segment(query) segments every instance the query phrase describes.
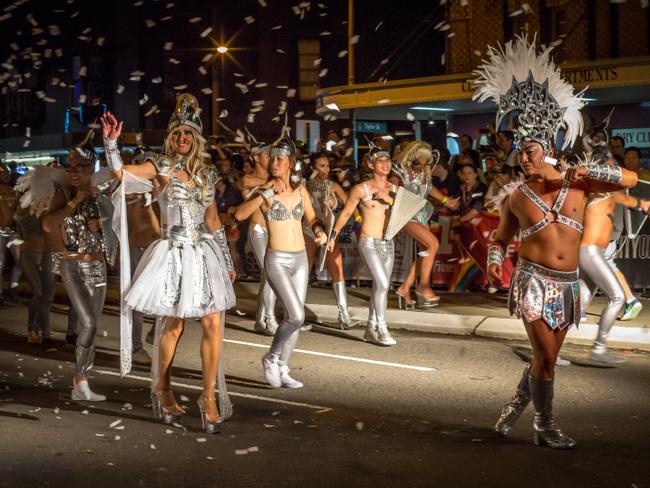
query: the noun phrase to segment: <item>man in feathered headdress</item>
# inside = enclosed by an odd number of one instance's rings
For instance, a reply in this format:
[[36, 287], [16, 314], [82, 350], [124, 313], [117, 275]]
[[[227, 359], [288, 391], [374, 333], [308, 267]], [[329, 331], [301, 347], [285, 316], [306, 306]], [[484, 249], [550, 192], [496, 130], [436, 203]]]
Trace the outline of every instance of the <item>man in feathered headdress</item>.
[[488, 274], [493, 285], [502, 285], [501, 265], [509, 243], [518, 232], [522, 240], [517, 267], [511, 278], [509, 302], [509, 310], [523, 320], [533, 351], [531, 363], [526, 365], [515, 395], [504, 407], [494, 430], [506, 437], [532, 398], [535, 410], [534, 441], [538, 445], [567, 449], [575, 447], [576, 442], [557, 427], [553, 417], [554, 368], [559, 351], [570, 326], [578, 323], [580, 315], [579, 288], [577, 274], [582, 223], [587, 196], [591, 192], [603, 192], [634, 186], [637, 180], [636, 175], [617, 167], [591, 163], [571, 168], [563, 175], [558, 169], [554, 157], [554, 147], [560, 131], [564, 129], [562, 149], [572, 145], [583, 126], [580, 110], [584, 104], [583, 100], [561, 76], [560, 71], [550, 58], [551, 47], [538, 52], [536, 46], [524, 37], [518, 37], [501, 48], [489, 48], [488, 57], [476, 72], [474, 98], [483, 101], [490, 99], [497, 104], [496, 126], [499, 131], [506, 117], [510, 117], [521, 166], [527, 178], [526, 182], [516, 186], [504, 201], [499, 226], [488, 252]]

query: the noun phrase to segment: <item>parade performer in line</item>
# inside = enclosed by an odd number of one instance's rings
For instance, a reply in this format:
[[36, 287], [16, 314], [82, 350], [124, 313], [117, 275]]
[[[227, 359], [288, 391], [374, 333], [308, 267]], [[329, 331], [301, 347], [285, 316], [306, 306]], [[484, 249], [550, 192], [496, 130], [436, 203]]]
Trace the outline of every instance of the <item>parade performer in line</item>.
[[502, 202], [501, 221], [488, 251], [488, 277], [494, 286], [502, 286], [501, 269], [506, 247], [518, 231], [522, 240], [517, 267], [510, 281], [509, 310], [523, 320], [533, 351], [531, 363], [526, 365], [515, 395], [504, 407], [494, 430], [505, 437], [532, 398], [535, 410], [534, 442], [538, 445], [567, 449], [574, 447], [577, 442], [560, 430], [555, 421], [553, 412], [554, 370], [557, 356], [570, 326], [579, 322], [580, 307], [577, 271], [585, 205], [590, 192], [610, 191], [636, 185], [636, 174], [606, 165], [590, 164], [571, 168], [562, 176], [553, 158], [556, 136], [564, 128], [564, 148], [572, 144], [582, 129], [582, 117], [579, 111], [584, 104], [580, 96], [573, 93], [573, 87], [562, 78], [559, 70], [550, 58], [551, 47], [538, 54], [534, 41], [530, 44], [525, 37], [518, 37], [501, 48], [488, 50], [488, 58], [476, 72], [474, 98], [483, 101], [491, 98], [497, 105], [497, 128], [509, 117], [514, 128], [520, 163], [527, 178], [525, 182], [514, 186]]
[[368, 166], [372, 172], [371, 178], [363, 183], [353, 186], [346, 203], [335, 223], [328, 245], [329, 250], [334, 250], [337, 236], [358, 207], [362, 219], [359, 251], [363, 260], [373, 277], [373, 285], [369, 305], [369, 312], [367, 326], [364, 336], [364, 340], [383, 346], [390, 346], [396, 344], [388, 329], [385, 316], [387, 301], [394, 261], [394, 241], [384, 239], [385, 231], [393, 199], [391, 195], [396, 193], [397, 187], [388, 181], [392, 164], [389, 152], [373, 145], [368, 156]]
[[[227, 394], [222, 362], [222, 351], [224, 327], [224, 312], [235, 304], [233, 285], [235, 274], [225, 234], [218, 216], [214, 194], [218, 176], [205, 157], [205, 139], [201, 136], [202, 126], [197, 99], [188, 93], [178, 96], [176, 108], [170, 119], [163, 153], [147, 159], [140, 165], [123, 166], [117, 144], [123, 125], [109, 112], [101, 117], [107, 161], [116, 178], [121, 179], [124, 193], [130, 190], [124, 186], [131, 180], [156, 180], [162, 188], [158, 200], [161, 211], [161, 238], [151, 244], [142, 257], [124, 298], [128, 307], [146, 314], [164, 318], [155, 340], [152, 391], [152, 405], [155, 416], [167, 423], [177, 422], [186, 411], [177, 404], [171, 389], [171, 368], [178, 342], [184, 329], [186, 319], [200, 317], [203, 332], [201, 346], [203, 389], [198, 401], [203, 427], [207, 433], [219, 432], [222, 420], [230, 416], [232, 407]], [[130, 340], [130, 324], [123, 323], [121, 332]], [[218, 380], [219, 403], [218, 408], [214, 388]], [[122, 353], [122, 361], [130, 361], [130, 355]], [[122, 247], [129, 241], [121, 234]], [[127, 217], [120, 212], [119, 220]], [[122, 312], [122, 318], [130, 316]]]
[[[345, 204], [347, 196], [342, 187], [329, 179], [330, 167], [329, 157], [325, 152], [313, 155], [311, 162], [313, 173], [311, 178], [307, 180], [307, 185], [317, 217], [323, 223], [329, 221], [334, 224], [335, 217], [341, 205]], [[309, 227], [305, 226], [304, 231], [306, 241], [308, 260], [310, 270], [317, 255], [319, 262], [323, 256], [332, 281], [332, 289], [338, 306], [338, 323], [342, 331], [357, 326], [360, 322], [352, 319], [348, 309], [347, 292], [343, 267], [343, 258], [340, 248], [335, 244], [331, 252], [324, 248], [320, 251], [326, 256], [317, 254], [317, 247], [313, 233]], [[317, 268], [321, 267], [323, 263], [317, 262]]]
[[[14, 261], [14, 266], [12, 270], [10, 284], [16, 283], [18, 278], [17, 271], [19, 268], [19, 257], [16, 246], [10, 243], [15, 240], [17, 236], [15, 228], [14, 215], [18, 200], [14, 190], [10, 185], [11, 177], [11, 171], [5, 166], [0, 163], [0, 307], [5, 306], [3, 291], [3, 280], [2, 278], [8, 252], [11, 251]], [[37, 342], [39, 338], [32, 336], [33, 342]]]
[[106, 269], [104, 236], [100, 226], [100, 212], [96, 196], [96, 190], [91, 186], [97, 158], [91, 139], [87, 139], [84, 143], [70, 151], [69, 161], [66, 171], [71, 192], [56, 191], [42, 220], [44, 232], [56, 234], [60, 231], [65, 248], [60, 265], [60, 273], [62, 281], [78, 320], [78, 333], [75, 352], [76, 364], [76, 372], [73, 383], [72, 400], [105, 401], [106, 396], [94, 393], [90, 388], [88, 382], [88, 375], [94, 363], [95, 353], [94, 341], [106, 294]]
[[[268, 245], [268, 227], [261, 211], [258, 207], [248, 218], [248, 241], [260, 269], [260, 281], [258, 306], [256, 316], [255, 329], [263, 334], [271, 336], [275, 334], [278, 324], [275, 314], [276, 296], [270, 284], [264, 267], [265, 257]], [[254, 170], [252, 174], [244, 175], [242, 179], [242, 196], [246, 199], [259, 188], [267, 183], [269, 178], [269, 156], [270, 146], [266, 144], [253, 142], [250, 150], [252, 159], [254, 163]], [[236, 212], [234, 217], [238, 220], [245, 220], [240, 218]]]
[[291, 377], [288, 363], [297, 342], [300, 330], [305, 318], [305, 303], [308, 284], [308, 263], [302, 227], [303, 220], [312, 228], [318, 244], [323, 245], [326, 240], [321, 223], [317, 220], [308, 191], [301, 183], [301, 162], [296, 160], [296, 147], [286, 133], [286, 126], [281, 138], [270, 147], [271, 179], [249, 196], [248, 200], [239, 206], [236, 217], [242, 221], [259, 209], [265, 218], [268, 230], [268, 248], [265, 255], [264, 268], [277, 297], [282, 301], [285, 311], [284, 318], [276, 331], [269, 352], [261, 359], [266, 381], [274, 388], [284, 387], [294, 389], [303, 387], [303, 383]]
[[[415, 305], [410, 294], [410, 289], [416, 279], [416, 262], [418, 266], [417, 273], [419, 281], [415, 291], [417, 307], [427, 309], [438, 305], [439, 297], [432, 290], [431, 283], [433, 266], [439, 243], [435, 235], [431, 233], [428, 224], [434, 212], [433, 206], [429, 201], [404, 227], [405, 233], [415, 240], [422, 249], [417, 253], [417, 257], [410, 266], [407, 277], [400, 287], [395, 290], [400, 308], [410, 308]], [[451, 199], [433, 186], [432, 181], [432, 171], [438, 162], [440, 155], [438, 151], [433, 151], [430, 145], [423, 141], [412, 141], [400, 154], [397, 164], [393, 166], [393, 171], [397, 173], [405, 188], [415, 194], [424, 199], [432, 198], [447, 208], [454, 210], [459, 206], [458, 199]]]

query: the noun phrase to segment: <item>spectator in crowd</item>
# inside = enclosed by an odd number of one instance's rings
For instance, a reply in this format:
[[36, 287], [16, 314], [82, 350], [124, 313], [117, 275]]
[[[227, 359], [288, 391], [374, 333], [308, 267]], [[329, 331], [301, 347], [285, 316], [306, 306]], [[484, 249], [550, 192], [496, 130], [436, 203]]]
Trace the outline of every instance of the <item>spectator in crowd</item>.
[[450, 164], [453, 172], [455, 173], [459, 171], [464, 164], [472, 164], [478, 168], [479, 162], [479, 153], [472, 148], [473, 144], [472, 138], [467, 134], [462, 134], [459, 140], [460, 151], [458, 155], [453, 157]]
[[254, 165], [250, 158], [246, 160], [245, 160], [243, 164], [242, 171], [242, 176], [252, 174], [254, 171]]
[[460, 194], [460, 183], [456, 174], [450, 170], [449, 160], [443, 156], [441, 151], [441, 159], [434, 167], [432, 171], [432, 177], [433, 186], [447, 196], [455, 196]]
[[460, 199], [459, 215], [456, 220], [462, 224], [469, 222], [479, 215], [484, 206], [485, 197], [487, 189], [485, 185], [479, 181], [479, 177], [477, 168], [470, 164], [463, 166], [460, 172], [461, 185], [459, 194], [457, 195]]
[[650, 181], [650, 171], [642, 166], [641, 153], [639, 149], [635, 147], [630, 147], [625, 150], [624, 157], [624, 166], [629, 170], [633, 171], [637, 173], [640, 180]]
[[231, 159], [225, 158], [227, 159], [222, 159], [217, 162], [217, 168], [218, 172], [223, 181], [231, 185], [235, 185], [239, 179], [239, 175], [237, 171], [233, 166]]
[[624, 157], [625, 149], [625, 143], [624, 139], [620, 136], [613, 136], [610, 140], [610, 150], [613, 156], [618, 156], [622, 158]]
[[497, 135], [497, 145], [499, 149], [499, 158], [501, 163], [513, 167], [518, 166], [519, 162], [517, 156], [517, 152], [513, 146], [514, 136], [512, 131], [505, 130], [503, 131], [499, 131]]

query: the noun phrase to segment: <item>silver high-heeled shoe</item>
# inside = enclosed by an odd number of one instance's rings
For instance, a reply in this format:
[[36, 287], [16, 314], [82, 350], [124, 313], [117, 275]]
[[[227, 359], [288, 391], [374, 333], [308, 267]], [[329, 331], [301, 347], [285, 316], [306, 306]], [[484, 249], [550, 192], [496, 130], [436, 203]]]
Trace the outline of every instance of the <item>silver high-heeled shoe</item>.
[[[165, 407], [163, 407], [157, 394], [152, 391], [151, 393], [152, 409], [154, 418], [161, 420], [166, 424], [172, 424], [180, 421], [184, 413], [176, 412], [172, 412], [168, 411]], [[176, 403], [174, 406], [177, 407]]]
[[406, 296], [401, 294], [398, 290], [393, 290], [398, 299], [398, 305], [399, 309], [408, 310], [415, 310], [415, 302], [411, 300], [410, 293]]
[[433, 308], [439, 305], [439, 297], [434, 297], [436, 298], [429, 299], [417, 291], [415, 293], [416, 295], [417, 307], [425, 309]]
[[206, 411], [205, 402], [210, 401], [216, 401], [216, 398], [209, 398], [200, 396], [197, 402], [200, 412], [202, 424], [202, 427], [207, 434], [212, 434], [221, 433], [221, 424], [223, 423], [223, 419], [220, 417], [218, 417], [218, 421], [214, 422], [209, 420], [208, 416]]

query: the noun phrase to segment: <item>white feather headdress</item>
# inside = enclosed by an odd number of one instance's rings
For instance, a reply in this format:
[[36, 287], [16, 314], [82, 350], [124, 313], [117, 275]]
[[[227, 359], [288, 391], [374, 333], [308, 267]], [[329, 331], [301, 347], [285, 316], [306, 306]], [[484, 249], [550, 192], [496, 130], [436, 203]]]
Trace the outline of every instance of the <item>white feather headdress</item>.
[[472, 99], [483, 102], [491, 98], [498, 106], [496, 121], [497, 131], [505, 116], [511, 113], [516, 116], [514, 131], [515, 142], [520, 143], [532, 140], [540, 143], [547, 150], [554, 146], [555, 140], [561, 127], [566, 130], [562, 150], [572, 144], [583, 129], [583, 122], [580, 110], [585, 104], [582, 96], [584, 90], [574, 95], [574, 87], [562, 78], [560, 71], [550, 57], [551, 47], [545, 47], [538, 53], [534, 40], [530, 44], [525, 36], [517, 36], [514, 41], [510, 41], [503, 46], [488, 48], [488, 59], [473, 73], [478, 76], [472, 81], [476, 89]]

